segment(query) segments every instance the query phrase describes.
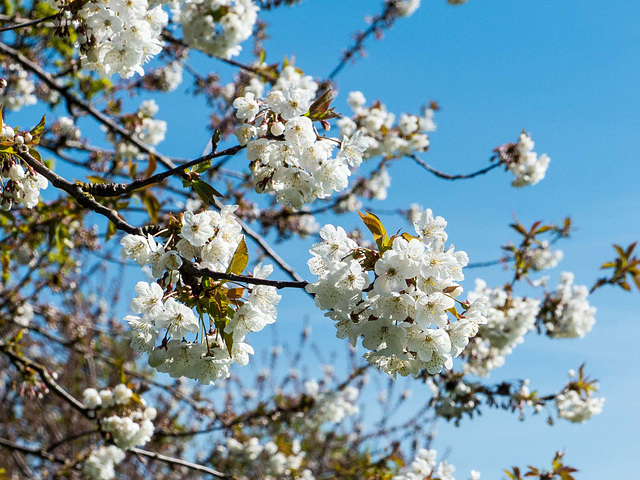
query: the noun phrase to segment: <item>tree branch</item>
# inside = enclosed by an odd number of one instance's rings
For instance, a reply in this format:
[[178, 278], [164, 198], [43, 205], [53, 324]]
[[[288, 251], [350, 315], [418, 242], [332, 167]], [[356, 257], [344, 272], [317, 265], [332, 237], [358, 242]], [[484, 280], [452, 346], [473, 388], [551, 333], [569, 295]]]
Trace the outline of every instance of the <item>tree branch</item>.
[[183, 466], [192, 470], [209, 474], [216, 478], [229, 479], [233, 477], [208, 467], [177, 458], [166, 456], [156, 452], [149, 451], [135, 447], [132, 447], [127, 450], [138, 455], [157, 460], [173, 465]]
[[169, 158], [157, 152], [151, 147], [135, 137], [129, 132], [112, 120], [112, 119], [81, 99], [69, 90], [69, 88], [62, 85], [51, 75], [36, 64], [25, 57], [16, 50], [1, 42], [0, 43], [0, 52], [12, 58], [26, 69], [32, 72], [36, 75], [51, 89], [57, 91], [66, 101], [68, 108], [75, 105], [95, 119], [106, 127], [111, 131], [119, 135], [127, 141], [146, 153], [155, 156], [161, 164], [168, 168], [175, 168], [176, 166]]
[[47, 368], [33, 361], [14, 352], [6, 344], [0, 344], [0, 349], [4, 354], [8, 356], [12, 363], [18, 367], [18, 364], [31, 369], [38, 373], [43, 382], [49, 389], [53, 391], [70, 405], [84, 416], [88, 418], [92, 418], [90, 411], [79, 401], [60, 386], [49, 372]]
[[183, 263], [180, 269], [181, 272], [188, 276], [197, 277], [201, 277], [205, 276], [215, 280], [224, 280], [241, 283], [271, 286], [278, 289], [289, 288], [304, 288], [308, 285], [308, 281], [282, 281], [234, 274], [222, 272], [217, 272], [207, 268], [202, 268], [198, 267], [192, 262], [183, 258]]
[[6, 447], [10, 449], [19, 451], [28, 454], [36, 456], [55, 463], [66, 464], [66, 460], [49, 453], [42, 449], [23, 446], [4, 438], [0, 438], [0, 445]]
[[42, 18], [31, 20], [16, 24], [10, 25], [0, 28], [0, 32], [8, 31], [22, 28], [38, 24], [56, 18], [59, 14], [59, 12]]
[[49, 169], [42, 163], [29, 154], [28, 147], [23, 145], [18, 147], [18, 156], [34, 170], [42, 175], [56, 187], [66, 192], [75, 199], [80, 205], [106, 217], [115, 225], [117, 229], [133, 234], [145, 236], [148, 232], [149, 228], [135, 227], [126, 222], [119, 216], [118, 212], [99, 203], [89, 194], [82, 190], [81, 185], [70, 182]]
[[146, 179], [137, 180], [128, 184], [120, 183], [106, 183], [102, 184], [94, 183], [85, 183], [80, 186], [83, 190], [93, 195], [103, 197], [114, 197], [129, 193], [152, 184], [158, 183], [175, 174], [180, 174], [186, 169], [205, 162], [214, 158], [234, 155], [245, 147], [238, 145], [219, 152], [214, 152], [183, 164], [171, 169], [152, 176]]
[[374, 17], [369, 27], [363, 32], [359, 32], [355, 34], [355, 43], [344, 52], [339, 63], [331, 72], [328, 76], [328, 80], [334, 80], [347, 64], [354, 56], [357, 52], [361, 51], [365, 41], [368, 37], [377, 32], [379, 28], [385, 25], [385, 23], [392, 22], [395, 9], [393, 2], [387, 2], [382, 12]]
[[[470, 179], [484, 174], [500, 166], [501, 162], [497, 162], [477, 171], [467, 174], [447, 174], [436, 169], [414, 154], [411, 154], [406, 157], [413, 159], [416, 163], [424, 168], [431, 173], [440, 178], [448, 180]], [[495, 156], [490, 159], [495, 160]]]

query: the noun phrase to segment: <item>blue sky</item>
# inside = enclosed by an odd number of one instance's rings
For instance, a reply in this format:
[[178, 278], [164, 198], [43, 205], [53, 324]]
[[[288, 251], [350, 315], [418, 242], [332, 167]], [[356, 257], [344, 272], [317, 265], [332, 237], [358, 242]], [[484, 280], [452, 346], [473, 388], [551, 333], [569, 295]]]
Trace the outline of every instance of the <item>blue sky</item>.
[[[471, 172], [486, 165], [494, 146], [515, 140], [523, 128], [532, 133], [538, 151], [552, 157], [546, 180], [531, 188], [513, 189], [509, 175], [500, 170], [471, 181], [446, 182], [433, 177], [409, 161], [399, 161], [389, 170], [393, 179], [385, 209], [404, 208], [415, 201], [447, 218], [449, 239], [476, 261], [495, 260], [500, 254], [499, 246], [515, 238], [508, 226], [514, 213], [525, 225], [537, 220], [553, 222], [571, 214], [577, 229], [571, 239], [558, 245], [565, 251], [565, 260], [551, 274], [554, 281], [562, 269], [576, 273], [576, 282], [591, 285], [598, 274], [598, 266], [613, 255], [611, 243], [627, 244], [640, 238], [637, 142], [640, 126], [640, 30], [636, 27], [640, 12], [639, 2], [474, 0], [461, 7], [448, 6], [444, 0], [423, 0], [423, 6], [409, 19], [400, 19], [381, 41], [367, 42], [368, 57], [345, 69], [338, 78], [338, 111], [348, 112], [345, 101], [349, 90], [361, 90], [369, 100], [380, 99], [390, 111], [417, 113], [421, 105], [435, 99], [443, 109], [436, 115], [438, 130], [432, 134], [430, 151], [422, 157], [439, 169], [452, 173]], [[540, 415], [523, 422], [503, 411], [492, 411], [457, 428], [442, 422], [434, 447], [447, 454], [462, 480], [473, 467], [487, 479], [501, 478], [501, 470], [512, 465], [546, 465], [556, 450], [566, 448], [568, 462], [580, 469], [579, 479], [629, 478], [637, 463], [635, 456], [640, 449], [640, 384], [637, 373], [640, 355], [632, 340], [640, 336], [639, 314], [640, 295], [611, 290], [599, 290], [591, 300], [598, 309], [596, 328], [583, 340], [549, 340], [531, 335], [491, 377], [491, 381], [529, 377], [533, 387], [549, 394], [565, 384], [567, 371], [586, 361], [589, 373], [601, 380], [601, 393], [608, 398], [603, 413], [584, 426], [559, 422], [550, 428]], [[271, 24], [267, 61], [274, 62], [295, 54], [297, 65], [313, 76], [323, 77], [331, 71], [354, 30], [364, 28], [363, 17], [380, 9], [380, 1], [305, 0], [298, 7], [265, 12], [262, 18]], [[206, 130], [208, 111], [200, 98], [156, 97], [161, 107], [158, 117], [169, 121], [168, 137], [158, 148], [167, 155], [198, 157], [211, 134]], [[333, 351], [344, 348], [332, 326], [302, 293], [296, 292], [283, 298], [276, 329], [281, 340], [308, 317], [316, 342]], [[283, 256], [309, 279], [306, 267], [308, 242], [295, 241], [283, 249]], [[498, 267], [467, 271], [466, 289], [472, 288], [476, 274], [492, 285], [503, 284], [509, 276]], [[202, 72], [219, 71], [229, 75], [234, 71], [216, 61], [194, 56], [192, 64]], [[426, 387], [413, 383], [412, 405], [417, 409], [426, 399]], [[258, 351], [267, 349], [273, 336], [267, 332], [250, 339]], [[35, 106], [13, 117], [21, 123], [36, 123]], [[406, 226], [397, 218], [383, 216], [391, 230]], [[356, 224], [355, 215], [337, 220], [322, 216], [319, 220]], [[241, 155], [232, 162], [239, 169], [247, 164]], [[80, 124], [84, 132], [96, 131], [85, 122]], [[129, 269], [133, 286], [136, 269]]]
[[[552, 159], [546, 179], [535, 187], [512, 189], [509, 176], [500, 170], [472, 181], [443, 182], [405, 161], [395, 164], [390, 172], [393, 180], [385, 208], [405, 207], [416, 201], [448, 219], [449, 240], [468, 252], [473, 262], [499, 257], [499, 246], [514, 238], [508, 227], [514, 213], [527, 225], [536, 220], [557, 221], [570, 214], [577, 228], [571, 239], [560, 244], [566, 256], [552, 276], [553, 280], [561, 270], [575, 271], [577, 283], [591, 284], [598, 274], [598, 266], [612, 254], [611, 242], [627, 244], [640, 238], [637, 152], [634, 145], [639, 133], [640, 81], [640, 32], [637, 28], [640, 4], [634, 2], [473, 0], [461, 7], [448, 6], [444, 0], [425, 0], [413, 17], [399, 20], [380, 42], [368, 42], [368, 57], [345, 69], [338, 78], [338, 104], [346, 112], [345, 97], [350, 90], [361, 90], [369, 100], [381, 99], [392, 112], [417, 112], [421, 104], [435, 99], [443, 109], [437, 115], [438, 131], [433, 134], [430, 152], [422, 157], [435, 166], [450, 173], [470, 172], [486, 165], [494, 146], [513, 140], [523, 128], [532, 133], [538, 153], [547, 153]], [[608, 398], [602, 414], [583, 426], [560, 421], [550, 428], [541, 415], [522, 422], [502, 411], [485, 411], [484, 415], [457, 428], [442, 422], [434, 446], [443, 452], [447, 449], [461, 479], [474, 467], [488, 479], [501, 478], [502, 469], [514, 465], [547, 465], [555, 450], [565, 448], [568, 462], [580, 469], [579, 479], [628, 478], [637, 466], [635, 455], [640, 448], [638, 411], [640, 387], [636, 368], [640, 355], [628, 339], [639, 335], [638, 313], [639, 295], [602, 289], [591, 298], [598, 311], [596, 328], [583, 340], [550, 340], [529, 335], [490, 380], [530, 378], [533, 387], [549, 393], [565, 383], [567, 371], [586, 361], [589, 373], [601, 380], [601, 393]], [[296, 54], [296, 64], [315, 77], [329, 73], [354, 30], [363, 28], [363, 17], [380, 7], [377, 1], [308, 1], [293, 9], [268, 13], [263, 17], [271, 24], [268, 61], [277, 61], [283, 55]], [[496, 286], [506, 281], [508, 274], [495, 267], [467, 272], [467, 289], [477, 274]], [[332, 330], [324, 327], [322, 315], [308, 307], [314, 333], [333, 346]], [[280, 330], [299, 321], [298, 305], [284, 301], [280, 313]], [[418, 408], [426, 393], [424, 387], [415, 385], [412, 403]], [[286, 257], [304, 269], [305, 255]], [[396, 219], [385, 217], [393, 226], [404, 226]]]

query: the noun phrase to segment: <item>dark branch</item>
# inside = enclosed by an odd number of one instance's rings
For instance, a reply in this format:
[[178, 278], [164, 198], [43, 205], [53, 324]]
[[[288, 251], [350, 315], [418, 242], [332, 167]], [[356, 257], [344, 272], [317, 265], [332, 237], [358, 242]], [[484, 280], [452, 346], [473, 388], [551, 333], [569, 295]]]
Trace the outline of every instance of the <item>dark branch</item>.
[[28, 454], [40, 457], [40, 458], [56, 463], [64, 464], [67, 462], [62, 458], [61, 458], [49, 453], [43, 449], [23, 446], [4, 438], [0, 438], [0, 445], [9, 448], [9, 449], [19, 451]]
[[166, 456], [159, 453], [145, 450], [134, 447], [127, 450], [138, 455], [164, 462], [168, 464], [182, 466], [190, 469], [196, 471], [209, 474], [216, 478], [234, 478], [230, 476], [208, 467], [177, 458]]
[[119, 216], [118, 212], [99, 203], [89, 194], [82, 190], [81, 185], [70, 182], [49, 169], [42, 163], [29, 154], [28, 147], [24, 146], [18, 147], [18, 156], [34, 170], [42, 175], [56, 187], [66, 192], [76, 200], [80, 205], [106, 217], [115, 225], [117, 229], [133, 234], [140, 235], [146, 235], [149, 229], [130, 225]]
[[34, 25], [51, 20], [57, 17], [59, 13], [49, 15], [49, 16], [20, 23], [16, 24], [10, 25], [0, 28], [0, 32], [8, 31], [22, 28]]
[[214, 280], [223, 280], [240, 283], [271, 286], [278, 289], [287, 288], [304, 288], [308, 285], [308, 281], [282, 281], [253, 277], [221, 272], [217, 272], [210, 269], [197, 267], [193, 262], [183, 259], [183, 264], [180, 269], [181, 273], [191, 277], [208, 277]]
[[[440, 171], [436, 169], [414, 154], [411, 154], [406, 157], [413, 159], [416, 163], [424, 168], [431, 173], [438, 177], [446, 180], [450, 180], [469, 179], [485, 174], [501, 165], [500, 162], [493, 163], [487, 167], [477, 171], [467, 174], [448, 174]], [[495, 160], [495, 157], [492, 157], [491, 160]]]
[[92, 183], [85, 183], [81, 185], [83, 190], [93, 195], [103, 197], [114, 197], [129, 193], [135, 190], [160, 182], [173, 175], [183, 173], [186, 169], [218, 157], [229, 156], [234, 155], [245, 147], [238, 145], [219, 152], [214, 152], [161, 173], [152, 176], [146, 179], [138, 180], [127, 184], [121, 183], [106, 183], [102, 184]]

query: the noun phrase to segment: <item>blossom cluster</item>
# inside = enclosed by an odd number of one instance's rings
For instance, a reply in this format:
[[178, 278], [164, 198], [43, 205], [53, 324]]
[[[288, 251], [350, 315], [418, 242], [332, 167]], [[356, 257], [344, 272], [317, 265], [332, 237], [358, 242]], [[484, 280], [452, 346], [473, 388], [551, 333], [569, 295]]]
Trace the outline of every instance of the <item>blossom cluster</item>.
[[355, 403], [360, 392], [355, 387], [347, 386], [341, 390], [330, 390], [326, 391], [322, 390], [319, 383], [315, 380], [308, 380], [305, 384], [307, 395], [314, 399], [313, 407], [306, 420], [318, 425], [326, 423], [332, 423], [337, 424], [343, 421], [347, 417], [354, 415], [360, 410]]
[[492, 370], [503, 365], [505, 360], [505, 356], [511, 353], [514, 347], [524, 341], [524, 336], [535, 327], [536, 318], [540, 308], [540, 300], [511, 295], [501, 288], [489, 288], [482, 279], [476, 279], [476, 289], [468, 294], [470, 299], [483, 298], [488, 298], [486, 318], [488, 323], [481, 326], [477, 336], [472, 341], [465, 353], [466, 361], [464, 365], [465, 372], [487, 377]]
[[185, 43], [190, 47], [199, 50], [216, 57], [227, 58], [238, 55], [241, 50], [240, 44], [251, 36], [259, 8], [252, 0], [187, 0], [182, 7], [180, 14]]
[[2, 78], [4, 81], [0, 90], [0, 104], [6, 109], [13, 111], [17, 111], [26, 106], [34, 105], [37, 101], [35, 93], [36, 88], [34, 82], [30, 79], [28, 73], [18, 64], [12, 63], [2, 64]]
[[[394, 480], [422, 480], [432, 478], [440, 480], [454, 480], [455, 467], [446, 460], [442, 460], [441, 462], [437, 463], [437, 451], [432, 449], [426, 449], [422, 448], [417, 451], [414, 460], [397, 475], [391, 478]], [[470, 474], [470, 480], [480, 480], [481, 476], [479, 472], [472, 470]]]
[[[318, 307], [330, 310], [326, 315], [335, 321], [339, 338], [347, 338], [355, 346], [358, 338], [363, 336], [362, 345], [369, 351], [364, 355], [368, 361], [390, 375], [416, 375], [425, 368], [430, 374], [437, 374], [445, 367], [451, 369], [453, 358], [459, 355], [486, 320], [484, 316], [484, 298], [477, 298], [473, 303], [461, 302], [464, 310], [460, 315], [455, 308], [456, 299], [463, 291], [458, 282], [464, 279], [462, 269], [469, 262], [465, 252], [455, 250], [453, 245], [446, 249], [446, 221], [428, 209], [414, 225], [417, 237], [406, 234], [379, 241], [380, 251], [360, 247], [341, 229], [328, 224], [319, 231], [322, 241], [313, 245], [310, 251], [312, 256], [308, 263], [311, 273], [318, 276], [318, 280], [306, 287], [308, 292], [313, 293]], [[365, 219], [365, 223], [378, 219], [370, 214]], [[456, 316], [457, 321], [451, 321], [450, 315]], [[375, 230], [383, 228], [379, 222]]]
[[336, 431], [330, 428], [344, 423], [347, 419], [357, 414], [359, 410], [356, 404], [359, 392], [357, 388], [349, 385], [334, 389], [328, 388], [326, 376], [322, 381], [312, 379], [304, 383], [305, 393], [294, 397], [286, 397], [283, 392], [278, 392], [279, 403], [293, 401], [292, 405], [304, 405], [309, 408], [293, 408], [286, 412], [286, 421], [291, 426], [284, 431], [280, 422], [268, 422], [271, 427], [265, 436], [265, 428], [260, 428], [255, 432], [260, 436], [255, 436], [246, 429], [237, 436], [226, 438], [226, 444], [216, 447], [214, 461], [242, 473], [239, 479], [251, 478], [312, 480], [316, 478], [311, 470], [319, 466], [316, 459], [318, 451], [330, 445]]
[[517, 143], [504, 145], [496, 149], [499, 160], [505, 164], [508, 171], [512, 173], [514, 177], [512, 185], [516, 187], [520, 187], [534, 185], [543, 180], [550, 162], [550, 158], [545, 154], [539, 156], [533, 149], [535, 144], [528, 133], [522, 132]]
[[[159, 371], [168, 373], [173, 377], [186, 377], [196, 379], [205, 384], [212, 384], [219, 379], [228, 377], [230, 364], [246, 365], [254, 349], [244, 341], [247, 333], [260, 331], [267, 325], [275, 322], [277, 313], [276, 306], [280, 299], [275, 287], [260, 285], [248, 286], [246, 299], [242, 298], [242, 289], [228, 289], [224, 284], [203, 279], [184, 278], [179, 271], [184, 261], [194, 262], [197, 267], [220, 272], [227, 272], [240, 244], [244, 245], [241, 227], [234, 214], [237, 206], [226, 206], [219, 212], [207, 211], [195, 214], [191, 211], [184, 212], [180, 223], [165, 245], [158, 243], [152, 236], [127, 235], [121, 241], [123, 257], [133, 259], [141, 266], [150, 265], [152, 275], [158, 282], [139, 282], [135, 288], [138, 296], [131, 301], [131, 308], [137, 314], [124, 317], [133, 330], [129, 333], [132, 349], [150, 354], [149, 364]], [[272, 265], [258, 266], [253, 271], [253, 277], [266, 278], [273, 270]], [[156, 347], [156, 340], [161, 330], [167, 330], [160, 345]], [[194, 293], [194, 289], [204, 295], [202, 302]], [[213, 308], [211, 297], [220, 299]], [[198, 311], [198, 317], [193, 312], [194, 305]], [[205, 312], [210, 318], [205, 323]]]
[[[154, 100], [145, 100], [141, 104], [137, 112], [126, 116], [122, 119], [124, 124], [134, 137], [149, 146], [155, 146], [164, 140], [167, 128], [166, 121], [153, 118], [158, 112], [159, 108], [157, 104]], [[142, 152], [133, 144], [122, 140], [112, 131], [103, 126], [103, 129], [106, 133], [106, 140], [114, 145], [114, 149], [119, 158], [131, 160], [145, 158]]]
[[548, 295], [543, 306], [545, 313], [544, 320], [547, 333], [550, 337], [559, 338], [583, 338], [593, 327], [595, 320], [596, 308], [591, 306], [587, 299], [589, 292], [587, 287], [583, 285], [574, 285], [574, 275], [570, 272], [563, 272], [560, 276], [560, 282], [556, 289]]
[[177, 60], [151, 71], [144, 78], [145, 86], [150, 90], [158, 90], [164, 92], [171, 92], [177, 89], [183, 80], [183, 66], [181, 62]]
[[78, 42], [80, 46], [82, 67], [91, 70], [97, 70], [100, 75], [110, 76], [117, 73], [124, 78], [128, 78], [137, 73], [144, 76], [143, 64], [162, 51], [161, 33], [168, 21], [168, 16], [161, 6], [150, 8], [147, 0], [139, 0], [135, 2], [123, 0], [112, 0], [96, 1], [92, 0], [85, 4], [79, 12], [84, 22], [79, 28]]
[[531, 267], [534, 271], [538, 271], [555, 268], [562, 259], [563, 257], [563, 251], [558, 249], [556, 250], [551, 250], [549, 242], [547, 240], [543, 240], [536, 245], [535, 248], [529, 248], [526, 253], [526, 258]]
[[97, 390], [93, 388], [86, 388], [83, 393], [83, 402], [86, 407], [96, 411], [101, 431], [109, 436], [110, 441], [115, 445], [102, 446], [91, 453], [84, 463], [83, 471], [90, 478], [94, 479], [107, 480], [115, 477], [114, 467], [124, 459], [124, 451], [132, 447], [145, 445], [152, 437], [154, 430], [153, 422], [157, 413], [155, 408], [146, 406], [146, 402], [140, 397], [134, 397], [133, 391], [124, 384], [119, 384], [113, 389]]
[[221, 456], [232, 458], [235, 463], [243, 464], [244, 475], [238, 478], [246, 479], [261, 478], [276, 480], [284, 478], [300, 480], [314, 480], [315, 477], [310, 470], [301, 468], [306, 454], [302, 450], [300, 441], [294, 439], [288, 451], [281, 451], [277, 443], [270, 440], [261, 445], [259, 437], [251, 437], [241, 442], [232, 437], [228, 437], [225, 445], [218, 446], [216, 453]]
[[126, 456], [124, 451], [114, 445], [101, 446], [90, 454], [84, 462], [83, 467], [83, 472], [89, 479], [96, 480], [109, 480], [116, 477], [115, 466], [122, 462]]
[[349, 93], [347, 102], [355, 114], [350, 118], [345, 116], [336, 122], [343, 136], [349, 136], [361, 129], [364, 133], [364, 139], [368, 145], [363, 157], [368, 158], [383, 156], [389, 158], [398, 157], [428, 150], [430, 141], [428, 133], [437, 130], [433, 119], [435, 112], [432, 108], [427, 108], [422, 115], [402, 114], [397, 120], [395, 114], [388, 112], [384, 104], [377, 102], [366, 108], [366, 99], [361, 91], [353, 91]]
[[29, 302], [25, 301], [16, 310], [13, 320], [14, 322], [23, 327], [27, 327], [32, 321], [34, 317], [34, 308]]
[[51, 126], [51, 132], [55, 135], [60, 139], [69, 140], [79, 140], [81, 137], [81, 133], [80, 129], [76, 126], [74, 120], [69, 117], [62, 116], [57, 119]]
[[429, 377], [427, 384], [433, 395], [432, 403], [433, 403], [436, 415], [448, 420], [453, 419], [460, 419], [463, 414], [473, 412], [480, 402], [473, 393], [471, 386], [461, 379], [452, 386], [447, 383], [445, 391], [441, 392], [439, 386]]
[[393, 3], [395, 12], [398, 16], [403, 17], [408, 17], [412, 15], [420, 6], [422, 0], [388, 0], [388, 3]]
[[[40, 191], [48, 187], [47, 179], [27, 165], [23, 165], [21, 160], [14, 155], [2, 155], [0, 159], [0, 205], [4, 211], [8, 211], [13, 207], [21, 203], [27, 208], [32, 209], [38, 204]], [[3, 123], [0, 133], [0, 146], [7, 147], [23, 145], [32, 141], [32, 135], [28, 132], [16, 132], [8, 125]]]
[[[355, 132], [352, 136], [341, 139], [320, 137], [315, 129], [312, 121], [307, 114], [312, 103], [312, 90], [299, 87], [292, 83], [286, 83], [282, 90], [272, 89], [264, 100], [260, 100], [251, 92], [235, 99], [233, 105], [236, 110], [236, 117], [244, 122], [235, 132], [240, 145], [247, 145], [247, 156], [250, 161], [255, 188], [258, 193], [275, 192], [278, 202], [298, 208], [313, 202], [318, 198], [326, 198], [336, 191], [343, 191], [347, 186], [351, 171], [349, 167], [356, 168], [360, 165], [366, 145], [360, 132]], [[336, 147], [340, 147], [335, 157], [331, 154]]]
[[[582, 375], [582, 370], [581, 368], [579, 378], [569, 382], [563, 392], [556, 396], [555, 402], [559, 417], [567, 420], [573, 423], [584, 423], [592, 417], [601, 413], [605, 402], [605, 397], [595, 397], [594, 393], [598, 391], [599, 385], [595, 382], [585, 381]], [[570, 370], [570, 377], [574, 377], [575, 373]]]

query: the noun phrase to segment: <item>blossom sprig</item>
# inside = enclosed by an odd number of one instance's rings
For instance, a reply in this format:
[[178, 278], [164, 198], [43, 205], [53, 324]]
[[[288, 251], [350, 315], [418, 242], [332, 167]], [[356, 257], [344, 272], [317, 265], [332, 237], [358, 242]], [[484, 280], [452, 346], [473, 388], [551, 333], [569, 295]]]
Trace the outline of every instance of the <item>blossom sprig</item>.
[[93, 450], [83, 462], [83, 471], [89, 479], [100, 480], [108, 480], [116, 477], [115, 468], [125, 457], [125, 451], [132, 447], [143, 446], [150, 440], [154, 432], [153, 421], [158, 413], [154, 407], [148, 407], [145, 400], [136, 394], [126, 384], [120, 384], [112, 389], [104, 389], [99, 391], [93, 388], [86, 388], [83, 393], [83, 402], [85, 406], [95, 412], [100, 430], [111, 444], [101, 446]]
[[494, 149], [498, 161], [505, 166], [506, 170], [511, 172], [514, 177], [512, 184], [515, 187], [521, 187], [534, 185], [541, 181], [545, 176], [551, 159], [545, 154], [539, 155], [533, 151], [535, 145], [530, 135], [523, 131], [520, 135], [518, 142], [502, 145]]
[[436, 125], [433, 119], [438, 107], [434, 102], [421, 115], [403, 114], [396, 119], [396, 115], [387, 111], [386, 106], [379, 101], [368, 107], [366, 105], [367, 101], [363, 93], [359, 91], [351, 91], [347, 101], [354, 114], [352, 117], [344, 117], [338, 120], [337, 124], [343, 136], [353, 135], [357, 131], [362, 131], [367, 147], [363, 158], [370, 158], [378, 156], [389, 158], [398, 158], [404, 156], [427, 151], [430, 143], [428, 134], [436, 130]]
[[575, 480], [573, 473], [579, 471], [575, 468], [565, 464], [563, 458], [565, 453], [559, 450], [551, 461], [551, 469], [540, 468], [529, 465], [526, 470], [515, 467], [510, 470], [504, 470], [510, 480], [523, 480], [527, 479], [548, 480]]
[[[122, 115], [121, 120], [126, 130], [130, 132], [133, 137], [147, 145], [151, 146], [155, 146], [164, 140], [167, 128], [166, 121], [154, 118], [160, 109], [154, 100], [144, 100], [140, 105], [137, 111], [130, 114]], [[106, 140], [113, 144], [117, 157], [128, 160], [141, 159], [146, 158], [146, 155], [136, 146], [121, 138], [109, 128], [103, 126], [102, 130], [106, 132]], [[135, 177], [135, 172], [130, 173]]]
[[[255, 187], [257, 193], [274, 192], [278, 202], [298, 208], [313, 202], [318, 198], [325, 198], [346, 188], [351, 171], [360, 165], [366, 145], [360, 131], [341, 139], [321, 137], [313, 125], [314, 120], [325, 121], [334, 115], [329, 108], [328, 92], [313, 102], [310, 90], [286, 83], [283, 90], [272, 89], [265, 100], [258, 100], [252, 92], [234, 100], [233, 105], [236, 110], [236, 117], [245, 122], [235, 131], [240, 145], [247, 145], [247, 156], [249, 160]], [[332, 157], [335, 147], [339, 151]]]
[[137, 74], [144, 75], [143, 64], [162, 51], [161, 33], [168, 21], [168, 16], [161, 6], [150, 6], [147, 0], [132, 2], [120, 0], [92, 1], [85, 3], [78, 13], [77, 39], [81, 54], [80, 59], [84, 68], [91, 70], [97, 70], [99, 74], [108, 77], [116, 73], [125, 79]]
[[589, 292], [588, 287], [574, 284], [574, 274], [570, 272], [561, 272], [559, 285], [551, 292], [546, 295], [542, 303], [538, 318], [539, 323], [544, 327], [548, 336], [554, 338], [582, 338], [591, 331], [595, 323], [596, 308], [590, 305], [588, 300]]
[[36, 149], [45, 126], [45, 118], [43, 117], [39, 124], [29, 131], [16, 130], [4, 123], [0, 112], [0, 124], [2, 128], [0, 132], [0, 205], [4, 211], [8, 211], [15, 206], [21, 204], [30, 209], [34, 208], [39, 202], [40, 191], [48, 187], [48, 180], [28, 165], [16, 154], [18, 147], [27, 148], [30, 155], [41, 161], [40, 155]]
[[489, 288], [484, 280], [476, 279], [476, 289], [468, 294], [470, 300], [481, 298], [487, 299], [486, 306], [486, 324], [481, 326], [478, 333], [464, 352], [465, 360], [463, 367], [464, 371], [479, 376], [488, 376], [491, 371], [503, 365], [505, 361], [505, 357], [510, 354], [516, 346], [524, 341], [524, 336], [535, 328], [537, 315], [540, 309], [540, 300], [533, 298], [524, 298], [517, 296], [501, 287]]
[[[254, 350], [245, 340], [248, 333], [260, 331], [268, 324], [274, 323], [277, 315], [276, 306], [280, 299], [275, 287], [257, 284], [249, 286], [227, 285], [227, 280], [217, 281], [183, 267], [194, 264], [203, 269], [233, 274], [241, 274], [247, 266], [249, 258], [241, 227], [233, 213], [238, 206], [225, 206], [220, 212], [206, 211], [199, 213], [187, 211], [169, 225], [163, 234], [167, 240], [163, 245], [150, 236], [128, 235], [121, 240], [123, 257], [133, 259], [141, 266], [151, 265], [151, 275], [159, 281], [150, 283], [140, 281], [135, 288], [138, 296], [131, 301], [131, 308], [137, 314], [124, 317], [132, 329], [130, 333], [132, 349], [149, 354], [149, 364], [159, 371], [168, 373], [173, 377], [186, 377], [196, 379], [205, 385], [228, 377], [230, 364], [246, 365]], [[273, 270], [272, 265], [258, 266], [253, 270], [253, 278], [265, 279]], [[160, 345], [156, 345], [160, 332], [164, 332]]]
[[[455, 480], [455, 466], [445, 460], [437, 462], [438, 451], [431, 449], [420, 448], [416, 453], [415, 457], [412, 462], [401, 470], [397, 475], [393, 476], [391, 480]], [[471, 470], [469, 480], [480, 480], [481, 477], [479, 471]]]
[[595, 396], [599, 389], [599, 385], [597, 381], [592, 379], [585, 375], [584, 370], [584, 365], [581, 365], [576, 376], [573, 370], [569, 372], [570, 380], [565, 387], [562, 393], [556, 397], [556, 406], [559, 417], [567, 420], [573, 423], [584, 423], [592, 417], [601, 413], [605, 402], [605, 398]]
[[[311, 248], [312, 259], [308, 262], [311, 273], [318, 276], [318, 281], [307, 286], [307, 291], [315, 294], [316, 306], [329, 311], [326, 315], [336, 322], [338, 338], [349, 338], [350, 343], [355, 346], [358, 338], [363, 337], [362, 344], [368, 351], [364, 356], [368, 361], [390, 375], [418, 375], [424, 368], [432, 375], [452, 366], [452, 359], [461, 353], [486, 319], [484, 315], [485, 298], [477, 298], [473, 303], [456, 299], [463, 291], [458, 282], [464, 279], [462, 269], [469, 262], [465, 252], [455, 250], [453, 246], [446, 248], [446, 221], [441, 217], [436, 217], [429, 208], [414, 225], [417, 236], [404, 233], [389, 237], [379, 219], [373, 214], [360, 215], [373, 236], [378, 249], [360, 247], [348, 237], [342, 228], [327, 225], [320, 230], [322, 240]], [[456, 308], [456, 302], [462, 307], [460, 312]]]
[[[530, 228], [526, 228], [520, 221], [516, 220], [509, 226], [522, 236], [519, 245], [512, 243], [503, 246], [502, 250], [507, 252], [506, 262], [513, 260], [514, 276], [513, 283], [526, 277], [533, 271], [538, 271], [555, 268], [564, 256], [562, 250], [552, 250], [551, 245], [560, 239], [569, 237], [572, 227], [571, 217], [566, 217], [560, 224], [544, 224], [540, 221], [534, 222]], [[549, 238], [540, 238], [545, 236]]]
[[180, 16], [185, 43], [191, 47], [216, 57], [227, 58], [238, 55], [241, 51], [240, 44], [251, 36], [259, 8], [253, 0], [186, 0], [182, 6]]
[[17, 111], [26, 106], [34, 105], [37, 101], [35, 84], [29, 75], [27, 71], [22, 68], [22, 66], [16, 63], [7, 63], [5, 59], [0, 65], [3, 73], [3, 77], [0, 81], [0, 105], [9, 110], [13, 111]]

